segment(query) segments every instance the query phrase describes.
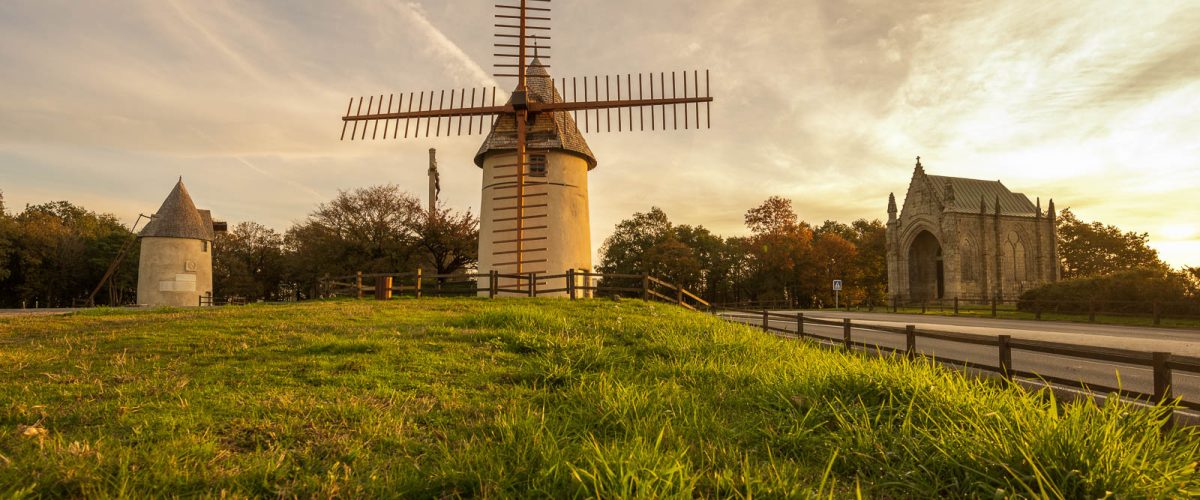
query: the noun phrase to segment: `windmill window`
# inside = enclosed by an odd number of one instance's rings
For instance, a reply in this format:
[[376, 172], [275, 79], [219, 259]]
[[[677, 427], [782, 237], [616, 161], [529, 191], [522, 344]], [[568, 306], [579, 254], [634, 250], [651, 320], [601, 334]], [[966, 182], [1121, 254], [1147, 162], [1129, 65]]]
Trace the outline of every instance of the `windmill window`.
[[207, 253], [209, 248], [209, 242], [206, 240], [202, 240], [202, 252]]
[[545, 177], [547, 172], [546, 157], [545, 155], [538, 154], [536, 155], [530, 155], [529, 170], [530, 176], [537, 177]]

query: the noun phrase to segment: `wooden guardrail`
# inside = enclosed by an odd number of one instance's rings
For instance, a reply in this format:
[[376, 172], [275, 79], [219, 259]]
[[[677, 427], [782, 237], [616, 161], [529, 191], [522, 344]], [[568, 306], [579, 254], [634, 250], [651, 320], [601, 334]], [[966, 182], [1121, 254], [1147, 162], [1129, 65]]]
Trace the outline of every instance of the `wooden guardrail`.
[[602, 273], [571, 269], [559, 274], [528, 273], [522, 274], [508, 274], [494, 271], [484, 274], [457, 274], [449, 275], [426, 274], [420, 269], [413, 272], [385, 273], [357, 273], [353, 275], [325, 278], [321, 280], [322, 297], [346, 296], [358, 298], [372, 296], [383, 301], [397, 295], [410, 295], [415, 297], [456, 295], [461, 296], [486, 296], [490, 298], [509, 296], [537, 297], [542, 296], [564, 296], [573, 299], [622, 294], [675, 304], [693, 310], [707, 310], [711, 307], [709, 303], [685, 288], [650, 275]]
[[[899, 312], [919, 314], [935, 313], [946, 314], [988, 315], [998, 318], [1001, 314], [1022, 313], [1040, 321], [1047, 314], [1076, 317], [1082, 320], [1085, 316], [1088, 322], [1097, 322], [1097, 317], [1145, 318], [1155, 325], [1161, 325], [1164, 319], [1172, 320], [1200, 320], [1200, 300], [1169, 301], [1147, 300], [1141, 301], [1042, 299], [1003, 299], [998, 297], [963, 296], [951, 298], [899, 301], [894, 298], [883, 304], [865, 300], [843, 299], [838, 309], [849, 311], [868, 311], [873, 312], [877, 309]], [[794, 301], [780, 300], [764, 301], [746, 301], [733, 303], [717, 304], [717, 307], [760, 309], [796, 309], [801, 307]]]
[[[1171, 389], [1174, 372], [1200, 374], [1200, 358], [1176, 355], [1166, 352], [1150, 352], [1069, 344], [1036, 340], [1014, 339], [1008, 335], [992, 336], [968, 333], [917, 330], [912, 324], [902, 328], [855, 322], [848, 318], [836, 321], [807, 317], [802, 313], [783, 313], [737, 308], [721, 308], [713, 311], [731, 322], [747, 323], [730, 317], [725, 312], [740, 313], [743, 320], [748, 315], [763, 331], [823, 343], [848, 350], [857, 348], [881, 353], [885, 352], [909, 357], [926, 356], [915, 349], [918, 338], [993, 347], [997, 348], [995, 365], [977, 363], [941, 356], [931, 356], [938, 361], [999, 374], [1010, 381], [1015, 377], [1035, 379], [1090, 391], [1100, 391], [1158, 403], [1174, 402], [1185, 408], [1200, 410], [1200, 401], [1174, 398]], [[1149, 394], [1116, 387], [1014, 369], [1011, 354], [1015, 350], [1070, 357], [1091, 361], [1111, 362], [1148, 368], [1153, 371], [1153, 392]], [[855, 329], [905, 336], [905, 348], [897, 348], [853, 340], [851, 332]], [[841, 338], [818, 335], [807, 329], [805, 325], [818, 325], [842, 327]], [[795, 329], [772, 326], [773, 321], [794, 325]]]

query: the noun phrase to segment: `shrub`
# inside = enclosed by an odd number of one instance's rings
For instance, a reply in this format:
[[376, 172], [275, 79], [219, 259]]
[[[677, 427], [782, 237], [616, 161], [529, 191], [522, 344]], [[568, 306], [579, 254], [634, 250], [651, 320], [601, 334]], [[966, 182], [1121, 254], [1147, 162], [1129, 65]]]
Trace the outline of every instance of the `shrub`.
[[1086, 313], [1090, 310], [1118, 313], [1141, 314], [1155, 314], [1156, 303], [1160, 313], [1200, 313], [1200, 301], [1188, 295], [1188, 285], [1185, 279], [1178, 274], [1153, 270], [1130, 270], [1102, 276], [1074, 279], [1047, 284], [1023, 293], [1018, 301], [1018, 310], [1033, 311], [1039, 309], [1063, 313]]

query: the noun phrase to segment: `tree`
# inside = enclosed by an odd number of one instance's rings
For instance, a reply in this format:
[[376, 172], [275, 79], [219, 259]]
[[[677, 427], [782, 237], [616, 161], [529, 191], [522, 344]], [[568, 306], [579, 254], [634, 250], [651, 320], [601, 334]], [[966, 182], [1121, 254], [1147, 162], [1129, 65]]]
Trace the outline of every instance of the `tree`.
[[11, 275], [12, 258], [16, 236], [16, 223], [8, 214], [5, 208], [4, 200], [2, 191], [0, 191], [0, 288], [8, 288], [7, 280]]
[[315, 292], [319, 280], [326, 275], [348, 275], [357, 272], [393, 272], [415, 268], [419, 264], [418, 237], [412, 228], [418, 225], [423, 212], [418, 199], [393, 185], [385, 185], [340, 192], [333, 201], [321, 205], [303, 222], [295, 225], [286, 232], [283, 244], [288, 255], [288, 274], [293, 282], [310, 293]]
[[645, 213], [635, 213], [631, 218], [620, 221], [615, 228], [613, 234], [606, 239], [600, 250], [601, 261], [597, 269], [603, 274], [654, 274], [646, 258], [652, 247], [665, 240], [672, 230], [672, 226], [665, 212], [657, 207], [652, 207], [650, 211]]
[[861, 300], [862, 292], [857, 290], [855, 286], [860, 280], [856, 261], [858, 254], [856, 246], [836, 232], [828, 231], [816, 236], [813, 241], [813, 254], [815, 261], [826, 269], [825, 279], [822, 285], [823, 291], [822, 295], [827, 297], [829, 304], [834, 302], [832, 287], [832, 279], [841, 279], [846, 284], [843, 295], [848, 300], [855, 295], [860, 295], [857, 299]]
[[283, 286], [286, 275], [283, 246], [283, 236], [274, 230], [254, 222], [241, 222], [225, 233], [218, 233], [214, 242], [213, 265], [214, 289], [222, 295], [244, 297], [250, 299], [276, 300], [283, 297]]
[[[122, 245], [133, 236], [113, 215], [98, 214], [64, 201], [27, 206], [24, 211], [11, 219], [6, 215], [0, 217], [9, 245], [6, 285], [0, 289], [0, 301], [14, 307], [22, 302], [47, 306], [70, 306], [75, 299], [85, 298], [97, 284]], [[132, 260], [126, 259], [116, 271], [108, 289], [110, 301], [121, 304], [135, 286], [136, 256]]]
[[418, 244], [425, 253], [424, 260], [431, 265], [436, 274], [448, 275], [474, 266], [478, 260], [479, 220], [469, 212], [455, 213], [446, 208], [440, 207], [432, 213], [425, 213], [424, 217], [418, 218], [413, 230], [417, 237]]
[[877, 220], [858, 219], [851, 224], [854, 236], [851, 241], [857, 248], [857, 257], [856, 261], [858, 281], [855, 286], [863, 291], [864, 299], [873, 304], [882, 304], [886, 302], [887, 272], [886, 249], [886, 227], [882, 221]]
[[1124, 232], [1117, 227], [1096, 222], [1088, 223], [1080, 220], [1068, 209], [1064, 209], [1057, 218], [1058, 250], [1061, 260], [1063, 279], [1069, 279], [1105, 275], [1127, 270], [1143, 270], [1166, 271], [1170, 267], [1161, 261], [1156, 250], [1148, 247], [1148, 233]]
[[629, 219], [621, 221], [601, 248], [601, 262], [597, 269], [603, 274], [648, 274], [685, 288], [709, 300], [713, 299], [720, 285], [730, 273], [726, 259], [723, 240], [700, 226], [674, 226], [661, 208], [653, 207], [647, 213], [636, 213]]
[[772, 300], [809, 301], [818, 293], [817, 283], [824, 277], [824, 267], [818, 272], [812, 255], [813, 232], [809, 225], [800, 221], [789, 200], [774, 195], [760, 205], [747, 211], [745, 221], [753, 234], [749, 239], [747, 287], [757, 300]]
[[1180, 274], [1181, 274], [1188, 284], [1188, 295], [1194, 299], [1200, 299], [1200, 266], [1194, 267], [1184, 267]]

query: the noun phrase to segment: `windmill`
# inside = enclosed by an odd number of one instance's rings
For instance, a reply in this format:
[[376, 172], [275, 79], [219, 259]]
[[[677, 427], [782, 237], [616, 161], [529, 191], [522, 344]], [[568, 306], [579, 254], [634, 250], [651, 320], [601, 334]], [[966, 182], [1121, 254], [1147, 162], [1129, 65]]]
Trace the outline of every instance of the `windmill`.
[[474, 161], [484, 171], [480, 220], [479, 272], [494, 272], [513, 277], [518, 289], [525, 283], [532, 289], [535, 278], [514, 277], [572, 270], [591, 270], [591, 254], [587, 175], [598, 163], [580, 132], [603, 132], [616, 132], [654, 130], [679, 130], [681, 113], [683, 130], [711, 127], [709, 71], [632, 74], [553, 79], [548, 72], [550, 29], [550, 0], [513, 0], [496, 5], [496, 77], [517, 79], [515, 87], [504, 105], [497, 104], [497, 87], [480, 88], [464, 89], [445, 91], [391, 94], [385, 95], [351, 98], [343, 119], [342, 139], [359, 140], [390, 139], [483, 134], [486, 124], [489, 132]]

